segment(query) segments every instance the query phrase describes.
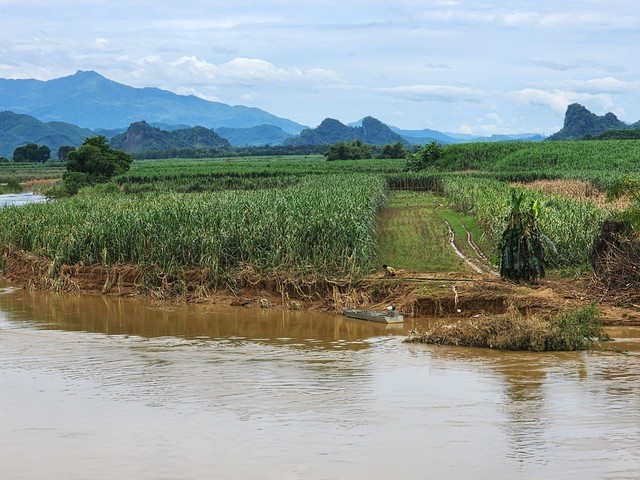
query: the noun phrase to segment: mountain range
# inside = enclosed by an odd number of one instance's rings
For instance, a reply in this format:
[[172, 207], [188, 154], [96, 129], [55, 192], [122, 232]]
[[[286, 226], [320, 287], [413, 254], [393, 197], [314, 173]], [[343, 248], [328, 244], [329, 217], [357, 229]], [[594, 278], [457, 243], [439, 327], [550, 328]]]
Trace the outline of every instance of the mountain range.
[[[340, 141], [358, 140], [375, 145], [394, 143], [399, 141], [409, 144], [423, 144], [434, 140], [442, 144], [517, 140], [540, 141], [545, 139], [539, 134], [495, 135], [487, 137], [443, 132], [429, 129], [409, 130], [389, 126], [370, 116], [346, 125], [335, 119], [327, 118], [313, 129], [288, 119], [279, 117], [259, 109], [208, 101], [194, 96], [180, 95], [156, 88], [135, 88], [112, 81], [95, 72], [79, 71], [73, 75], [47, 81], [0, 79], [0, 156], [11, 156], [15, 148], [29, 143], [46, 144], [54, 152], [62, 145], [79, 146], [87, 136], [102, 134], [120, 143], [119, 135], [125, 133], [134, 125], [124, 148], [137, 150], [179, 145], [193, 149], [193, 144], [224, 148], [224, 139], [233, 146], [326, 145]], [[579, 104], [568, 105], [562, 129], [546, 139], [551, 140], [581, 139], [587, 137], [596, 137], [607, 131], [639, 129], [640, 122], [629, 124], [622, 122], [612, 112], [599, 117]], [[172, 136], [162, 134], [177, 130], [185, 130]], [[137, 128], [137, 141], [131, 139]]]
[[195, 96], [180, 95], [156, 88], [135, 88], [112, 81], [93, 71], [79, 71], [73, 75], [47, 81], [28, 79], [13, 80], [0, 78], [0, 111], [6, 110], [30, 115], [43, 121], [63, 121], [91, 129], [106, 129], [121, 128], [137, 121], [144, 120], [150, 123], [185, 124], [191, 126], [245, 128], [266, 124], [274, 125], [291, 134], [297, 134], [306, 127], [291, 120], [278, 117], [260, 109], [208, 101]]

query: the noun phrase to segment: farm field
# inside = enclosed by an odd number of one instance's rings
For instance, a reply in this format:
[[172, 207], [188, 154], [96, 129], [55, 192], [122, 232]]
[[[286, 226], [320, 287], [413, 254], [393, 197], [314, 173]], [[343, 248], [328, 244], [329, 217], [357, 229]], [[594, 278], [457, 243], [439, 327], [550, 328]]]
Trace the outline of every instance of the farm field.
[[[569, 185], [566, 180], [579, 180], [600, 194], [615, 181], [638, 172], [640, 158], [636, 141], [569, 142], [478, 144], [446, 146], [440, 161], [422, 172], [403, 172], [404, 160], [378, 159], [328, 162], [322, 156], [210, 159], [137, 160], [126, 174], [65, 200], [0, 211], [0, 244], [5, 255], [1, 266], [6, 276], [20, 279], [20, 264], [27, 256], [37, 264], [22, 270], [40, 272], [28, 280], [35, 287], [67, 290], [84, 289], [198, 301], [226, 292], [236, 297], [247, 289], [270, 294], [270, 303], [287, 308], [305, 303], [335, 309], [345, 302], [374, 305], [390, 301], [403, 302], [417, 314], [430, 311], [408, 292], [412, 285], [385, 282], [370, 291], [381, 275], [381, 263], [388, 263], [405, 272], [407, 277], [477, 276], [494, 282], [497, 251], [513, 188], [525, 192], [524, 204], [541, 204], [540, 228], [549, 241], [547, 255], [552, 279], [585, 277], [589, 270], [589, 253], [602, 224], [619, 213], [620, 207], [540, 187], [540, 181]], [[0, 165], [0, 178], [45, 179], [47, 169]], [[63, 170], [54, 168], [49, 175], [59, 179]], [[496, 294], [497, 304], [505, 304]]]

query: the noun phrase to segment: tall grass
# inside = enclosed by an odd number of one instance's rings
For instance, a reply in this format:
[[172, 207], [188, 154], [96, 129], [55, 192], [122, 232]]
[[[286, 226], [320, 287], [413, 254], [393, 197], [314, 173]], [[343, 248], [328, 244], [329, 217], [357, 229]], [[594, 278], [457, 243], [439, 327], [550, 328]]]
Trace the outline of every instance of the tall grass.
[[[552, 268], [579, 266], [588, 263], [588, 256], [594, 239], [602, 222], [612, 213], [601, 209], [589, 202], [570, 199], [556, 195], [548, 195], [536, 190], [523, 189], [525, 195], [523, 206], [537, 199], [543, 207], [539, 222], [541, 232], [550, 239], [554, 246], [547, 251], [547, 260]], [[442, 181], [443, 194], [463, 211], [476, 217], [496, 246], [505, 227], [505, 220], [509, 211], [511, 188], [508, 184], [494, 180], [467, 176], [443, 176]]]
[[31, 252], [62, 263], [110, 264], [134, 264], [142, 267], [151, 266], [169, 274], [188, 268], [205, 268], [214, 279], [238, 269], [250, 269], [264, 275], [280, 273], [294, 276], [321, 275], [335, 277], [356, 276], [368, 271], [374, 264], [377, 252], [375, 237], [377, 213], [386, 200], [384, 179], [376, 175], [308, 177], [295, 186], [282, 189], [183, 194], [175, 193], [128, 195], [120, 193], [93, 193], [55, 202], [0, 210], [0, 243]]

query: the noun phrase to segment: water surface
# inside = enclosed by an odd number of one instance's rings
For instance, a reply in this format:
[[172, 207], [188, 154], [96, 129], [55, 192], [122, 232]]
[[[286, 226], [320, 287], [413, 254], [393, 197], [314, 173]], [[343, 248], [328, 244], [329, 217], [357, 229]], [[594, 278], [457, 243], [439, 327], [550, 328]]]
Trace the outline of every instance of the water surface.
[[608, 331], [618, 339], [614, 344], [630, 353], [594, 352], [539, 354], [406, 344], [402, 342], [414, 321], [398, 328], [336, 316], [266, 310], [233, 309], [210, 306], [163, 306], [117, 298], [70, 296], [5, 288], [0, 292], [0, 476], [13, 479], [206, 479], [213, 478], [236, 479], [537, 479], [546, 478], [625, 479], [640, 478], [640, 327], [613, 328]]
[[37, 203], [46, 201], [46, 197], [42, 195], [38, 195], [31, 192], [21, 192], [23, 193], [7, 194], [0, 194], [0, 208], [6, 206], [12, 206], [10, 205], [19, 206], [24, 205], [30, 203]]

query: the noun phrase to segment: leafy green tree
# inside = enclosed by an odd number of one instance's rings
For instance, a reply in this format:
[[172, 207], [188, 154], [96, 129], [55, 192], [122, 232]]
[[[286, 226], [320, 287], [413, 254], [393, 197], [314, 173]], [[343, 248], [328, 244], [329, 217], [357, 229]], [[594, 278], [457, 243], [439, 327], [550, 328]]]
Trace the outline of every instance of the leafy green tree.
[[85, 139], [81, 147], [68, 153], [66, 164], [67, 172], [78, 172], [87, 174], [88, 180], [92, 183], [107, 181], [114, 176], [122, 174], [129, 170], [132, 160], [131, 156], [120, 150], [109, 148], [109, 142], [103, 134], [95, 137], [89, 137]]
[[18, 147], [14, 150], [13, 157], [13, 162], [33, 162], [44, 163], [48, 161], [50, 157], [50, 148], [45, 145], [39, 146], [33, 143], [30, 143], [24, 146]]
[[382, 151], [380, 157], [382, 158], [397, 159], [404, 158], [406, 155], [403, 142], [397, 142], [393, 144], [387, 144], [383, 146]]
[[426, 169], [427, 167], [435, 165], [442, 155], [442, 146], [435, 140], [423, 146], [417, 153], [408, 155], [406, 159], [404, 170], [407, 171], [418, 171]]
[[67, 172], [63, 173], [64, 190], [63, 194], [74, 195], [82, 186], [107, 182], [114, 176], [125, 173], [130, 167], [132, 160], [131, 156], [120, 150], [109, 148], [109, 142], [103, 134], [95, 137], [87, 137], [79, 148], [69, 151], [67, 156], [66, 167]]

